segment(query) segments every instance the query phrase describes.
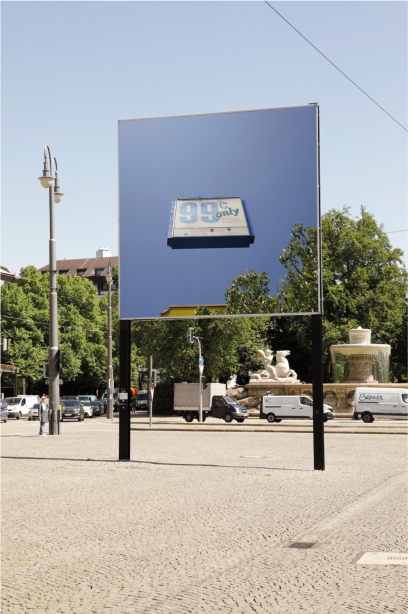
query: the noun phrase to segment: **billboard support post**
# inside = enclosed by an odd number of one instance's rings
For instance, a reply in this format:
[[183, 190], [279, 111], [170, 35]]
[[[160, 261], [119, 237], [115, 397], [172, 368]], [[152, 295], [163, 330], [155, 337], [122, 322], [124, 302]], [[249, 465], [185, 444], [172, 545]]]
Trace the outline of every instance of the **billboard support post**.
[[[201, 375], [201, 371], [199, 366], [199, 423], [203, 423], [202, 399], [202, 392]], [[193, 336], [193, 339], [196, 339], [198, 343], [199, 349], [199, 358], [202, 356], [201, 351], [201, 344], [200, 340], [197, 336]]]
[[149, 427], [152, 427], [152, 411], [153, 401], [151, 392], [152, 388], [152, 380], [153, 362], [153, 358], [150, 354], [149, 359], [148, 381], [148, 398], [149, 420]]
[[[119, 460], [124, 461], [130, 460], [130, 389], [131, 385], [130, 376], [130, 362], [131, 340], [131, 321], [127, 320], [120, 320], [120, 362], [119, 385], [120, 392], [118, 401], [119, 403]], [[124, 394], [125, 398], [120, 398]]]
[[313, 373], [312, 377], [313, 397], [313, 438], [314, 460], [314, 470], [325, 470], [324, 440], [324, 426], [323, 403], [323, 387], [322, 342], [322, 314], [317, 314], [312, 316], [312, 361]]

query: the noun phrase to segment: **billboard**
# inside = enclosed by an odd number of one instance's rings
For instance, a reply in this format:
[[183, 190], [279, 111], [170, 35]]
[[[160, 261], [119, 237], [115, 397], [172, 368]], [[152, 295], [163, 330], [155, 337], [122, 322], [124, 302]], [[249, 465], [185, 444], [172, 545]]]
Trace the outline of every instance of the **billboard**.
[[[288, 244], [295, 224], [320, 229], [318, 119], [318, 105], [222, 113], [119, 121], [119, 318], [124, 319], [160, 319], [169, 306], [225, 304], [225, 291], [236, 277], [250, 269], [268, 274], [270, 294], [274, 295], [285, 270], [278, 259]], [[315, 307], [304, 313], [318, 313], [320, 301], [317, 287]], [[220, 317], [236, 317], [243, 314], [226, 315], [225, 311]]]

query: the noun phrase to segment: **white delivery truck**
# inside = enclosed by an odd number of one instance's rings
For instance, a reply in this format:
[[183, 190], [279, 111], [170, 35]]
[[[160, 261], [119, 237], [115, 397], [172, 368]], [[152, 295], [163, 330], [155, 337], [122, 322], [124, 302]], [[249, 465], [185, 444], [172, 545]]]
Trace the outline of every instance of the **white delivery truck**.
[[353, 418], [357, 419], [361, 418], [365, 423], [370, 423], [374, 421], [375, 417], [382, 418], [408, 419], [408, 389], [400, 388], [371, 388], [357, 387], [355, 391], [354, 400], [354, 409]]
[[7, 405], [8, 409], [8, 417], [13, 417], [17, 419], [24, 417], [31, 418], [33, 406], [40, 401], [38, 396], [30, 395], [17, 395], [19, 396], [6, 398]]
[[[235, 420], [242, 423], [248, 416], [248, 412], [247, 408], [243, 406], [233, 397], [226, 394], [226, 388], [225, 384], [215, 383], [209, 383], [202, 391], [203, 422], [209, 416], [220, 418], [229, 423]], [[199, 421], [199, 383], [176, 383], [174, 386], [174, 410], [176, 415], [183, 416], [186, 422], [192, 423], [195, 417]]]
[[[275, 422], [279, 422], [283, 419], [313, 419], [313, 402], [312, 398], [306, 395], [294, 396], [280, 396], [266, 395], [262, 398], [260, 418], [267, 419], [270, 423]], [[334, 411], [329, 405], [323, 405], [324, 422], [334, 418]]]

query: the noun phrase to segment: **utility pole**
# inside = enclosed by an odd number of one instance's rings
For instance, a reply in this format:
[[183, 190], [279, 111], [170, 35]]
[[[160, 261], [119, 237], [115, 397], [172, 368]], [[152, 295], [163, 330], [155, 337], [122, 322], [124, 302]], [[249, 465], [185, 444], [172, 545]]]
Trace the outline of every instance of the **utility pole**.
[[193, 345], [195, 339], [197, 340], [199, 348], [199, 423], [203, 422], [202, 399], [202, 384], [201, 380], [202, 370], [200, 367], [202, 358], [201, 349], [201, 343], [198, 337], [194, 335], [194, 328], [190, 327], [188, 331], [188, 339]]

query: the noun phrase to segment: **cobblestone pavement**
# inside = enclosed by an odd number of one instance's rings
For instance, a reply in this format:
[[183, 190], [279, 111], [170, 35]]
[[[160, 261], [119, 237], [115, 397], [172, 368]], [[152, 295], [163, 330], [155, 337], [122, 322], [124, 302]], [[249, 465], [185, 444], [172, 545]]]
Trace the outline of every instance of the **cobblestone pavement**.
[[[132, 462], [117, 462], [118, 428], [103, 417], [81, 423], [63, 423], [60, 437], [37, 437], [38, 422], [10, 421], [2, 427], [2, 614], [102, 614], [178, 614], [361, 613], [407, 612], [407, 566], [355, 565], [352, 561], [362, 551], [406, 552], [407, 482], [407, 438], [399, 435], [372, 435], [332, 434], [326, 438], [326, 472], [313, 472], [312, 437], [309, 433], [132, 431]], [[299, 539], [316, 539], [320, 545], [308, 550], [287, 548], [286, 544]]]

